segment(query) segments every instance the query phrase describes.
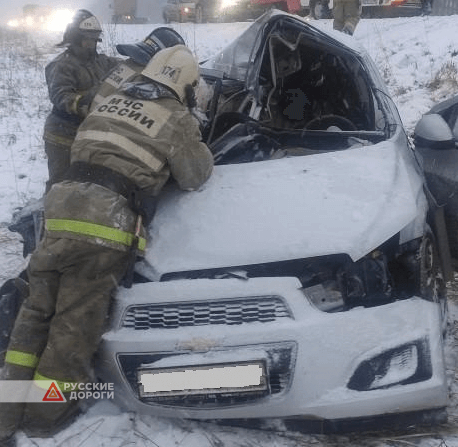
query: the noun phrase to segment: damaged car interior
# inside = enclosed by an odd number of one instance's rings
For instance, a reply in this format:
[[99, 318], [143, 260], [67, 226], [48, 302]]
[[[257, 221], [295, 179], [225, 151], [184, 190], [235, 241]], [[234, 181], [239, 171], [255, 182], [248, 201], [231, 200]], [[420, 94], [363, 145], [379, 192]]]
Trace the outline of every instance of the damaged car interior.
[[371, 90], [366, 73], [359, 60], [344, 48], [321, 39], [290, 22], [285, 20], [277, 22], [265, 41], [259, 73], [255, 75], [258, 83], [247, 84], [243, 81], [219, 77], [203, 66], [202, 75], [212, 96], [203, 107], [209, 123], [203, 132], [204, 140], [212, 147], [217, 165], [221, 164], [263, 160], [288, 156], [313, 154], [324, 151], [343, 150], [356, 145], [370, 145], [389, 138], [392, 128], [378, 105], [382, 92]]

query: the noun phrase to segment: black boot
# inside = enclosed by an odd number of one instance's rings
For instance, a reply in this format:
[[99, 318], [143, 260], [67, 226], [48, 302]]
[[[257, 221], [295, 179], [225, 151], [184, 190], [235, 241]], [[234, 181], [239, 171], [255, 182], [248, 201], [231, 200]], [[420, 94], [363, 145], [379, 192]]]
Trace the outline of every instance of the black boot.
[[[0, 402], [0, 446], [15, 446], [15, 432], [18, 430], [22, 420], [26, 402]], [[22, 381], [31, 380], [33, 373], [33, 369], [11, 364], [6, 362], [4, 366], [0, 371], [0, 386], [7, 383], [11, 380], [20, 380]]]
[[81, 413], [81, 408], [78, 400], [69, 400], [68, 394], [66, 403], [33, 403], [27, 404], [22, 421], [21, 428], [28, 437], [47, 438], [52, 437], [72, 424], [78, 417]]
[[6, 403], [2, 402], [0, 405], [0, 447], [7, 446], [15, 446], [15, 434], [18, 429], [22, 419], [25, 403], [12, 403], [8, 402]]

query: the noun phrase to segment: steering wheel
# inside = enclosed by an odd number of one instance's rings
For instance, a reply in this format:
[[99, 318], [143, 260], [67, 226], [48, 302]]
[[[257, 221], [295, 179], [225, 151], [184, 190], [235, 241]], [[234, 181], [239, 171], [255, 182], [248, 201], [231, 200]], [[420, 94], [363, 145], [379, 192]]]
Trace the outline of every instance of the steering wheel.
[[326, 130], [331, 126], [335, 126], [344, 131], [356, 131], [357, 129], [356, 125], [349, 119], [339, 115], [330, 114], [328, 115], [324, 115], [313, 119], [307, 123], [304, 127], [305, 130]]

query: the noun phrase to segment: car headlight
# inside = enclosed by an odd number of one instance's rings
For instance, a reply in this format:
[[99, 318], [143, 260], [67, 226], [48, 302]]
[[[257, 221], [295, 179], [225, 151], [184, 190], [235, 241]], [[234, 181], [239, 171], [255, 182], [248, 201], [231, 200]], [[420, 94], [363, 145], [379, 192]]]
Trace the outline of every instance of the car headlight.
[[360, 306], [368, 307], [387, 303], [392, 301], [392, 296], [393, 290], [391, 277], [388, 267], [388, 261], [386, 256], [381, 250], [375, 250], [357, 262], [345, 264], [338, 274], [338, 280], [345, 304], [349, 308]]
[[380, 354], [362, 362], [358, 367], [348, 383], [348, 388], [359, 391], [366, 391], [386, 388], [397, 385], [402, 385], [424, 381], [432, 378], [432, 368], [428, 341], [423, 339], [388, 350]]
[[220, 6], [220, 10], [225, 10], [236, 7], [241, 2], [238, 0], [222, 0]]

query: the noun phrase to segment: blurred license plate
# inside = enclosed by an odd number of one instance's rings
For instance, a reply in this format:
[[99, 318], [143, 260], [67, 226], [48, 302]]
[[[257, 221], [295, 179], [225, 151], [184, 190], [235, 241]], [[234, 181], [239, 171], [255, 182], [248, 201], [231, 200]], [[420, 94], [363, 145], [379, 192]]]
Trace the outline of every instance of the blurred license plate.
[[265, 368], [264, 363], [260, 361], [247, 363], [198, 366], [190, 366], [178, 368], [138, 369], [139, 388], [141, 397], [199, 394], [218, 394], [256, 392], [265, 391], [267, 387]]

